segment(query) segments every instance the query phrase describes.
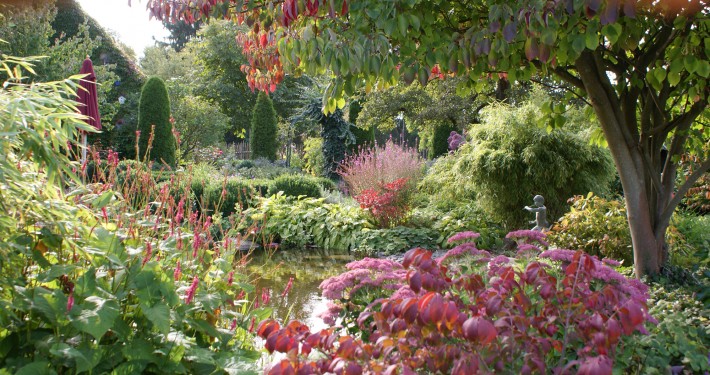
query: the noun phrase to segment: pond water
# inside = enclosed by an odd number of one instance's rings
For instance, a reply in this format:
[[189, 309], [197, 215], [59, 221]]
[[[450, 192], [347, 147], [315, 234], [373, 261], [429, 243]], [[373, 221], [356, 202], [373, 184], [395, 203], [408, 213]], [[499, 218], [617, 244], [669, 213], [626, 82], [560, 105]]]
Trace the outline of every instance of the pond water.
[[[269, 305], [274, 311], [272, 317], [282, 322], [287, 322], [291, 320], [298, 320], [308, 325], [313, 332], [328, 327], [318, 316], [327, 309], [328, 300], [321, 296], [319, 285], [325, 279], [339, 274], [345, 271], [345, 264], [355, 259], [346, 252], [338, 252], [314, 249], [308, 250], [278, 250], [272, 253], [258, 252], [252, 255], [250, 263], [250, 272], [258, 276], [255, 285], [258, 294], [264, 288], [269, 288], [271, 300]], [[282, 298], [282, 294], [291, 276], [294, 280], [292, 288], [286, 296]]]

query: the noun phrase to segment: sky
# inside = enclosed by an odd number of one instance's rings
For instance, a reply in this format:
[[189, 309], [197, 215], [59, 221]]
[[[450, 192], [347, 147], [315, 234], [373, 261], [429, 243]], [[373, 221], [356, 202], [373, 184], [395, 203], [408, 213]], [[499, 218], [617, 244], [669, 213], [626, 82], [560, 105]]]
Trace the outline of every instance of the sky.
[[144, 48], [154, 44], [153, 36], [158, 40], [163, 40], [169, 34], [159, 21], [153, 19], [149, 21], [149, 13], [146, 9], [146, 0], [141, 1], [133, 0], [132, 6], [128, 7], [128, 0], [77, 0], [83, 10], [93, 18], [102, 26], [107, 29], [116, 33], [121, 41], [132, 48], [136, 52], [136, 56], [140, 59], [143, 55]]

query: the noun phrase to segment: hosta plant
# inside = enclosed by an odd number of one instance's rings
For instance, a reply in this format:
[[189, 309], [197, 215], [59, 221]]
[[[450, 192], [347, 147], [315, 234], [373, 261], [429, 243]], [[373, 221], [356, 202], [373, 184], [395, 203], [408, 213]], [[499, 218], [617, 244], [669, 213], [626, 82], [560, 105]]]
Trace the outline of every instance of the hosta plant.
[[[619, 349], [624, 347], [626, 338], [647, 332], [643, 324], [654, 321], [646, 310], [647, 286], [634, 279], [628, 279], [611, 268], [616, 262], [600, 260], [581, 251], [553, 250], [541, 251], [546, 246], [544, 234], [525, 230], [511, 233], [507, 236], [518, 244], [518, 258], [494, 256], [484, 250], [477, 249], [473, 241], [478, 233], [462, 232], [449, 239], [460, 244], [438, 259], [432, 258], [432, 253], [423, 249], [411, 249], [400, 263], [374, 264], [370, 261], [352, 264], [347, 273], [323, 282], [324, 295], [337, 299], [342, 308], [352, 308], [362, 294], [371, 292], [374, 285], [384, 297], [355, 304], [362, 307], [356, 319], [359, 332], [349, 335], [335, 327], [315, 332], [299, 322], [291, 322], [283, 327], [274, 320], [263, 321], [256, 332], [265, 339], [266, 350], [287, 353], [286, 358], [274, 364], [268, 372], [274, 374], [296, 371], [304, 373], [365, 373], [412, 374], [421, 372], [462, 374], [491, 373], [555, 373], [608, 374], [612, 372]], [[325, 354], [320, 356], [308, 356], [315, 351]]]

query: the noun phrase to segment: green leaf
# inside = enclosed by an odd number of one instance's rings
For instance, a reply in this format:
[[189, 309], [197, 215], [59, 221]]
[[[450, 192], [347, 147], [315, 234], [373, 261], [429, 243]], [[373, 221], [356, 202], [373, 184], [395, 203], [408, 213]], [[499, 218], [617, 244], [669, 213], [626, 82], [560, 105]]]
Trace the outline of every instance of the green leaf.
[[696, 73], [700, 76], [704, 78], [708, 78], [709, 75], [710, 77], [710, 62], [706, 61], [700, 61], [698, 66], [696, 70]]
[[597, 34], [589, 32], [585, 34], [585, 45], [587, 49], [594, 50], [598, 47], [599, 43], [599, 39]]
[[170, 308], [165, 304], [160, 302], [149, 308], [143, 307], [143, 312], [147, 319], [151, 321], [158, 331], [164, 334], [169, 333], [170, 329]]
[[75, 283], [75, 291], [77, 295], [89, 295], [93, 293], [96, 289], [96, 271], [94, 267], [89, 267], [84, 274], [77, 279]]
[[585, 47], [585, 42], [586, 40], [584, 36], [580, 35], [576, 35], [573, 40], [572, 43], [572, 49], [576, 55], [579, 55], [584, 51]]
[[121, 351], [124, 357], [130, 361], [148, 361], [153, 360], [153, 352], [154, 348], [149, 342], [140, 338], [138, 338], [131, 341], [129, 345], [124, 346]]
[[105, 192], [93, 200], [92, 205], [95, 209], [100, 209], [104, 207], [109, 204], [114, 195], [113, 191], [110, 191], [110, 190]]
[[412, 26], [415, 31], [419, 31], [420, 30], [421, 22], [419, 18], [415, 15], [410, 15], [409, 18], [409, 22]]
[[602, 29], [602, 32], [610, 41], [612, 45], [616, 43], [621, 35], [622, 31], [622, 26], [617, 23], [606, 24]]
[[557, 38], [557, 32], [554, 30], [550, 28], [545, 28], [542, 32], [540, 39], [541, 42], [546, 45], [551, 46], [554, 44]]
[[695, 73], [696, 71], [700, 66], [700, 62], [695, 56], [691, 55], [687, 55], [686, 57], [685, 55], [683, 62], [685, 67], [687, 71], [691, 73]]
[[399, 14], [397, 17], [398, 25], [400, 33], [403, 37], [407, 35], [408, 26], [408, 22], [407, 17], [403, 14]]
[[72, 325], [81, 331], [88, 333], [98, 340], [113, 326], [114, 322], [119, 315], [119, 304], [114, 300], [109, 300], [94, 296], [89, 297], [80, 305], [81, 309], [78, 316], [72, 320]]
[[668, 80], [671, 85], [672, 86], [676, 86], [680, 81], [680, 74], [676, 72], [669, 72], [667, 76]]
[[17, 371], [15, 375], [39, 375], [50, 374], [49, 367], [49, 361], [37, 361], [26, 365], [21, 368]]

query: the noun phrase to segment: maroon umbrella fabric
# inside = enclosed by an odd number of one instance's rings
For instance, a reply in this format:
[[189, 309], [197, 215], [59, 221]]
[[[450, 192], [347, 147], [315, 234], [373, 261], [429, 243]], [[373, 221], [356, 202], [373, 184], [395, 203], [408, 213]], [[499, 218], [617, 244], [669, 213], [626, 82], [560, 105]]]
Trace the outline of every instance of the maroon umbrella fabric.
[[80, 80], [81, 89], [78, 89], [78, 94], [77, 101], [79, 104], [79, 109], [81, 114], [87, 116], [86, 122], [98, 130], [102, 129], [100, 115], [98, 108], [98, 102], [96, 86], [96, 78], [93, 67], [92, 61], [87, 57], [83, 62], [80, 74], [88, 74], [86, 77]]

